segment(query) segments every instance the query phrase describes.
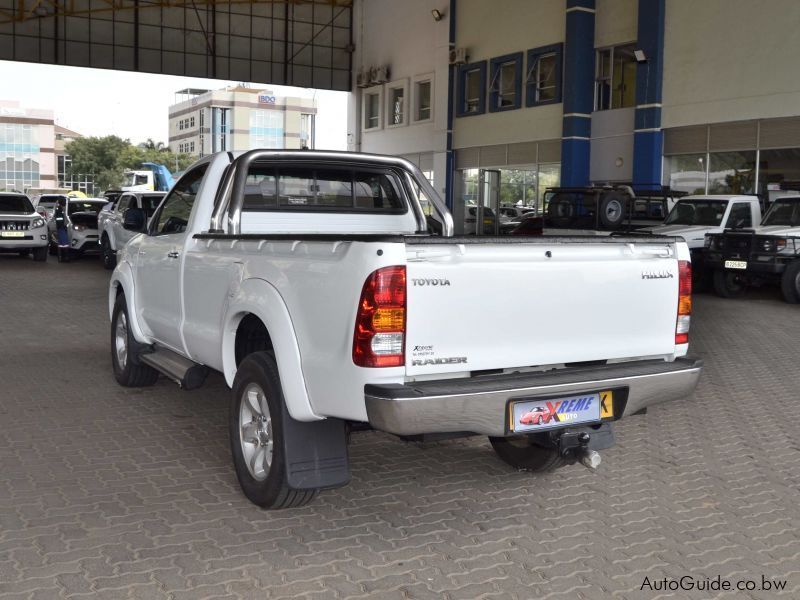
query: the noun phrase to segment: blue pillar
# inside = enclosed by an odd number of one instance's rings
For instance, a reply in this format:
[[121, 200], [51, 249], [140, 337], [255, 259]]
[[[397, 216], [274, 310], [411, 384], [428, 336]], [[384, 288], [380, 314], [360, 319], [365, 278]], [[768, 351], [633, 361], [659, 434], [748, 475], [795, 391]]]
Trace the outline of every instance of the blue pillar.
[[663, 61], [665, 16], [665, 0], [638, 0], [638, 40], [637, 47], [645, 53], [645, 61], [638, 64], [637, 69], [636, 101], [634, 143], [633, 174], [633, 184], [636, 189], [656, 189], [661, 187], [662, 174], [663, 134], [661, 127]]
[[594, 67], [595, 57], [594, 40], [595, 18], [595, 0], [567, 0], [566, 17], [566, 31], [564, 55], [563, 116], [561, 159], [561, 186], [584, 186], [589, 184], [590, 158], [591, 117], [594, 99]]

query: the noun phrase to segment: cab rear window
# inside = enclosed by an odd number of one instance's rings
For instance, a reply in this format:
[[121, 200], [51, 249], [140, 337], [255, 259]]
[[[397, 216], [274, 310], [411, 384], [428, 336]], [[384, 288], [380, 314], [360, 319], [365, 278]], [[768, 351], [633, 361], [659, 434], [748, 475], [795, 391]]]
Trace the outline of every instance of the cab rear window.
[[255, 165], [250, 169], [246, 182], [243, 211], [307, 211], [356, 212], [401, 214], [407, 210], [398, 178], [392, 171], [347, 169], [320, 169], [301, 167], [278, 167]]

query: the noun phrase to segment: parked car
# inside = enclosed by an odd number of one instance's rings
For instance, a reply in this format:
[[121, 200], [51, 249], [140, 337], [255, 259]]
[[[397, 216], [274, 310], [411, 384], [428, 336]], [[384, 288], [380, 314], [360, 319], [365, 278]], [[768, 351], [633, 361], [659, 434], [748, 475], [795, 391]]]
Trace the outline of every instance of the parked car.
[[534, 407], [533, 409], [527, 412], [519, 419], [519, 423], [523, 425], [540, 425], [546, 421], [544, 420], [549, 420], [549, 413], [544, 407]]
[[[595, 468], [600, 460], [597, 451], [613, 445], [612, 422], [659, 402], [686, 397], [695, 388], [702, 362], [687, 355], [691, 308], [691, 268], [687, 244], [673, 237], [534, 238], [510, 237], [501, 241], [453, 235], [453, 217], [419, 169], [402, 158], [338, 152], [254, 150], [241, 154], [223, 152], [201, 158], [181, 177], [149, 220], [140, 208], [128, 208], [122, 226], [141, 233], [120, 250], [109, 288], [113, 374], [123, 387], [152, 385], [161, 372], [187, 390], [202, 385], [209, 369], [220, 372], [233, 391], [228, 423], [234, 468], [245, 496], [262, 507], [302, 506], [320, 490], [348, 483], [347, 424], [356, 421], [399, 436], [486, 434], [500, 458], [519, 469], [544, 470], [578, 461]], [[513, 415], [533, 401], [575, 400], [579, 395], [584, 407], [544, 433], [518, 428]], [[463, 314], [497, 314], [536, 297], [537, 310], [508, 328], [498, 328], [491, 319], [480, 319], [464, 329]], [[416, 188], [433, 204], [434, 213], [426, 216]], [[602, 395], [608, 412], [598, 411]]]
[[[98, 214], [107, 203], [103, 198], [67, 198], [60, 201], [64, 203], [67, 225], [67, 231], [71, 254], [78, 256], [89, 254], [99, 254], [100, 250], [99, 241], [99, 235], [97, 227]], [[56, 254], [58, 246], [58, 240], [55, 221], [51, 219], [48, 223], [50, 235], [50, 254]]]
[[59, 202], [66, 202], [68, 198], [66, 194], [42, 194], [34, 199], [34, 205], [37, 212], [48, 222], [53, 218], [55, 209]]
[[25, 257], [32, 253], [35, 261], [46, 261], [48, 240], [46, 221], [35, 210], [29, 198], [23, 194], [2, 192], [0, 196], [0, 252], [15, 252]]
[[116, 255], [119, 249], [127, 243], [136, 233], [123, 227], [124, 214], [130, 208], [137, 208], [144, 211], [145, 218], [149, 219], [152, 215], [165, 195], [165, 192], [125, 192], [119, 197], [118, 201], [110, 205], [106, 205], [100, 212], [98, 216], [98, 228], [100, 235], [100, 248], [103, 265], [106, 269], [113, 269], [116, 263]]
[[751, 228], [761, 221], [761, 208], [759, 200], [756, 196], [740, 195], [692, 195], [679, 199], [661, 226], [644, 229], [641, 231], [661, 235], [680, 236], [686, 241], [691, 251], [695, 291], [703, 290], [710, 285], [712, 277], [711, 272], [705, 265], [706, 251], [705, 240], [707, 234], [722, 233], [726, 228], [735, 229]]
[[785, 300], [790, 303], [800, 303], [800, 196], [790, 196], [775, 199], [758, 227], [754, 229], [726, 230], [721, 233], [707, 235], [705, 239], [706, 255], [706, 266], [713, 274], [714, 291], [720, 296], [729, 298], [741, 295], [749, 285], [759, 285], [765, 283], [779, 283]]

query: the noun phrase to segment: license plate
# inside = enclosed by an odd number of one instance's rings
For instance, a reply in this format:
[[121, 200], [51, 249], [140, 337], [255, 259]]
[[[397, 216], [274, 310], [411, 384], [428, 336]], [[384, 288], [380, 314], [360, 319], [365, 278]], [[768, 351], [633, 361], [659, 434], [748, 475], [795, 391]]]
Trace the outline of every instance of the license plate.
[[604, 418], [613, 417], [613, 393], [608, 391], [550, 399], [518, 399], [511, 402], [509, 412], [509, 423], [511, 432], [529, 432], [553, 429], [578, 424], [596, 422]]
[[746, 270], [748, 262], [742, 261], [726, 260], [724, 264], [726, 269], [735, 269]]
[[21, 231], [3, 231], [1, 232], [0, 233], [0, 237], [11, 238], [18, 238], [23, 237], [25, 236], [25, 232]]

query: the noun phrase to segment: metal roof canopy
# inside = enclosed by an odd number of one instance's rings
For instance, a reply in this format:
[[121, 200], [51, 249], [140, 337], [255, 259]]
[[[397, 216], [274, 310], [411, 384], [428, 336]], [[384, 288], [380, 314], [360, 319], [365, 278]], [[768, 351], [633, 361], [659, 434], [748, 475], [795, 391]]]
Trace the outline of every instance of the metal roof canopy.
[[133, 71], [348, 91], [350, 87], [352, 40], [352, 0], [0, 0], [0, 60], [8, 60]]

